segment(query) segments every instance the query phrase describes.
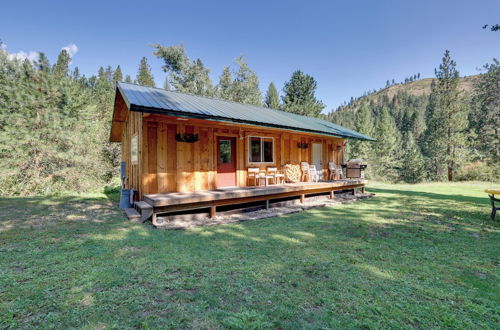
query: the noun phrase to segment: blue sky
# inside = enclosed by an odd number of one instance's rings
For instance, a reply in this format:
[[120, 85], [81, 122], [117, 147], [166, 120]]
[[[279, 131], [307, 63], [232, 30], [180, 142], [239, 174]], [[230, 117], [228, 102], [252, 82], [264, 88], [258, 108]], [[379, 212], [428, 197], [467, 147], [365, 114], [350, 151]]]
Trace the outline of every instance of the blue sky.
[[297, 68], [311, 75], [318, 81], [317, 97], [327, 105], [325, 112], [366, 91], [384, 86], [387, 79], [401, 80], [420, 71], [422, 77], [432, 77], [445, 49], [449, 49], [462, 75], [478, 74], [477, 69], [494, 57], [500, 57], [500, 33], [481, 29], [482, 24], [500, 24], [500, 1], [446, 1], [442, 0], [396, 1], [212, 1], [86, 1], [11, 1], [4, 3], [0, 23], [0, 37], [10, 53], [44, 51], [53, 63], [61, 48], [74, 43], [78, 49], [73, 58], [73, 63], [86, 75], [94, 74], [100, 66], [120, 64], [125, 74], [135, 76], [140, 58], [145, 55], [151, 64], [156, 82], [162, 87], [165, 75], [161, 69], [162, 62], [152, 55], [151, 43], [170, 45], [183, 43], [190, 58], [200, 58], [211, 70], [212, 80], [216, 83], [223, 68], [242, 53], [260, 79], [260, 88], [264, 92], [272, 80], [280, 91], [284, 83]]

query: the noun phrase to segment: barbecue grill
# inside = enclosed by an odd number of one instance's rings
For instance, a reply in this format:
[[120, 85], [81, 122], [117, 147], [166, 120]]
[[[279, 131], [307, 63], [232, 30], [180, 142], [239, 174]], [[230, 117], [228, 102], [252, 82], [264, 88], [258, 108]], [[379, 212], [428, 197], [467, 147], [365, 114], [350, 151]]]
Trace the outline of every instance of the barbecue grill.
[[352, 159], [347, 162], [347, 164], [343, 164], [342, 167], [345, 168], [346, 172], [346, 177], [349, 178], [364, 178], [364, 171], [367, 167], [367, 163], [364, 163], [363, 159]]

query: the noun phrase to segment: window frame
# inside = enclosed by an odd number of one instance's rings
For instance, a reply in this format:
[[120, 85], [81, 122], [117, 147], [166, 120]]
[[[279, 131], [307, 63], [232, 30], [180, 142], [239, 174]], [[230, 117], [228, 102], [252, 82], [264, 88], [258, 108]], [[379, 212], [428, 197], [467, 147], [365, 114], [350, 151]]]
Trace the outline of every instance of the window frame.
[[[247, 140], [247, 158], [248, 164], [275, 164], [275, 138], [273, 137], [267, 136], [249, 135]], [[259, 138], [260, 140], [261, 161], [259, 162], [252, 161], [251, 156], [251, 139], [253, 138]], [[270, 139], [272, 142], [272, 160], [271, 162], [267, 162], [263, 161], [264, 157], [264, 139]]]

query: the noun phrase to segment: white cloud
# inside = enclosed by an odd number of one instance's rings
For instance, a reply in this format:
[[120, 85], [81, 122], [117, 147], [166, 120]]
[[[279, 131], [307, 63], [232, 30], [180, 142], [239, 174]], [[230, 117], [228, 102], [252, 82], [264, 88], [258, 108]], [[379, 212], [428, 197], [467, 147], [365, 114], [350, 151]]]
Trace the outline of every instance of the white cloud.
[[77, 53], [79, 49], [76, 44], [72, 43], [70, 43], [70, 44], [62, 48], [63, 49], [67, 51], [70, 57], [72, 57]]
[[[32, 63], [34, 63], [39, 57], [39, 53], [34, 51], [31, 51], [27, 53], [23, 51], [20, 51], [16, 53], [9, 53], [7, 50], [7, 45], [5, 44], [1, 44], [1, 49], [5, 51], [7, 51], [8, 55], [7, 56], [9, 60], [14, 60], [16, 59], [22, 62], [23, 61], [27, 59]], [[68, 53], [70, 57], [72, 57], [78, 52], [79, 48], [74, 43], [71, 43], [61, 49], [65, 49]]]
[[31, 52], [27, 53], [23, 51], [20, 51], [16, 53], [9, 53], [7, 57], [8, 57], [9, 60], [13, 60], [16, 59], [20, 61], [23, 61], [27, 59], [32, 63], [38, 59], [39, 55], [39, 53], [34, 51], [29, 51]]

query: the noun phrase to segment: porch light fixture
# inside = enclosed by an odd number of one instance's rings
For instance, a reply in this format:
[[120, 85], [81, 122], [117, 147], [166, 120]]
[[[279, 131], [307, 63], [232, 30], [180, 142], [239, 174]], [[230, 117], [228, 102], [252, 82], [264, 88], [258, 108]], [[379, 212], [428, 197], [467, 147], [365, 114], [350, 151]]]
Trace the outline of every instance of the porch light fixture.
[[297, 143], [297, 147], [301, 149], [307, 149], [308, 147], [308, 143], [304, 143], [301, 142]]

